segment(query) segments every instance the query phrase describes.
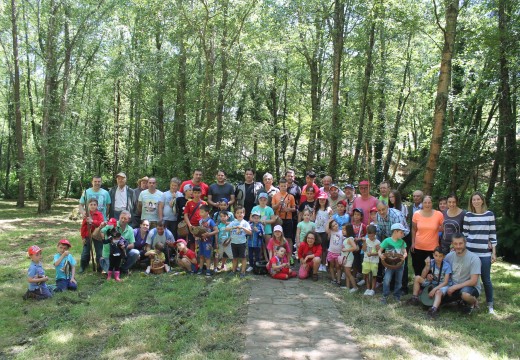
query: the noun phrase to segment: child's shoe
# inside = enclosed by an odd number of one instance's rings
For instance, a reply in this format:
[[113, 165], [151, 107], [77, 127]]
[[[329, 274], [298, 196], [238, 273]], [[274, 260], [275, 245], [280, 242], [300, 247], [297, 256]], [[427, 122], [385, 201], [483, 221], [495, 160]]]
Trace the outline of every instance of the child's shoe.
[[420, 304], [420, 302], [417, 296], [414, 295], [414, 296], [407, 301], [406, 304], [409, 305], [415, 306]]
[[371, 292], [367, 295], [371, 296], [374, 296], [375, 294], [375, 290], [371, 289], [373, 290], [368, 290]]
[[357, 283], [358, 286], [362, 286], [365, 285], [365, 280], [364, 279], [358, 282]]
[[388, 303], [387, 299], [386, 297], [382, 297], [380, 302], [382, 303], [380, 304], [387, 305]]
[[438, 314], [439, 313], [437, 308], [433, 307], [432, 307], [428, 310], [427, 315], [430, 318], [428, 319], [435, 320], [437, 318]]
[[245, 273], [240, 273], [240, 278], [243, 279], [247, 276], [246, 275]]
[[352, 288], [348, 291], [351, 293], [354, 293], [358, 291], [358, 288]]
[[205, 275], [208, 277], [212, 276], [212, 274], [211, 270], [207, 270]]
[[366, 296], [370, 296], [371, 294], [371, 290], [369, 289], [367, 289], [364, 293], [363, 295]]
[[251, 267], [250, 265], [248, 268], [247, 266], [246, 272], [251, 272], [253, 269], [252, 265]]
[[107, 280], [110, 280], [112, 278], [112, 274], [113, 272], [112, 271], [108, 271], [107, 274]]
[[117, 282], [121, 282], [120, 275], [120, 271], [115, 271], [114, 274], [114, 278]]

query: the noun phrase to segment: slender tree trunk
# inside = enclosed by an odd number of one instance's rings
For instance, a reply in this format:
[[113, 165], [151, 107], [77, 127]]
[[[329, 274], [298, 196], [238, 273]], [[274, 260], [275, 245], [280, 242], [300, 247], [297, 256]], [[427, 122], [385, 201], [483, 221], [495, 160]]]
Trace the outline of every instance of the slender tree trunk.
[[269, 106], [271, 113], [271, 137], [273, 140], [273, 151], [275, 167], [275, 176], [278, 177], [280, 176], [280, 142], [278, 118], [278, 90], [276, 84], [278, 76], [278, 69], [275, 63], [273, 70], [273, 81], [270, 92], [270, 106]]
[[[383, 20], [379, 31], [380, 35], [380, 67], [381, 69], [378, 90], [379, 100], [378, 109], [378, 115], [375, 128], [374, 149], [375, 183], [376, 185], [381, 183], [384, 178], [383, 173], [383, 151], [384, 145], [385, 127], [387, 120], [386, 97], [386, 60], [387, 56], [386, 49], [386, 38], [384, 21]], [[380, 5], [382, 9], [382, 18], [385, 18], [383, 1], [381, 0]]]
[[18, 180], [18, 188], [17, 207], [24, 207], [25, 195], [25, 183], [24, 164], [25, 160], [23, 146], [22, 119], [20, 105], [20, 72], [19, 65], [18, 42], [17, 15], [16, 0], [11, 0], [11, 11], [12, 33], [13, 58], [14, 62], [14, 101], [15, 123], [16, 144], [17, 152], [17, 158], [16, 169]]
[[157, 149], [159, 157], [165, 154], [166, 146], [164, 126], [164, 94], [165, 90], [164, 75], [162, 60], [162, 37], [161, 24], [158, 24], [155, 36], [156, 43], [157, 59], [157, 69], [158, 73], [157, 80], [157, 132], [158, 144]]
[[434, 124], [429, 154], [423, 181], [423, 190], [426, 195], [432, 193], [437, 165], [440, 155], [443, 137], [443, 123], [446, 116], [446, 112], [449, 95], [449, 91], [451, 79], [452, 59], [453, 58], [455, 41], [457, 21], [459, 10], [459, 0], [448, 0], [446, 4], [445, 22], [446, 22], [445, 28], [440, 27], [444, 35], [444, 46], [442, 52], [442, 57], [438, 82], [433, 120]]
[[119, 153], [120, 133], [120, 113], [121, 103], [120, 84], [120, 80], [117, 78], [114, 89], [115, 94], [114, 115], [114, 136], [113, 145], [114, 155], [113, 174], [113, 178], [115, 179], [120, 167], [119, 163], [120, 161]]

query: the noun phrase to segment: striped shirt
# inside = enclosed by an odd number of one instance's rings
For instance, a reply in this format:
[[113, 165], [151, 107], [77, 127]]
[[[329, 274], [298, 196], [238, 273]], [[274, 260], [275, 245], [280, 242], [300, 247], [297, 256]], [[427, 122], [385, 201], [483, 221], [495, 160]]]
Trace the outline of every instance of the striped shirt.
[[402, 224], [405, 229], [404, 236], [408, 235], [410, 231], [405, 217], [402, 212], [396, 209], [392, 208], [387, 208], [388, 212], [386, 218], [383, 218], [378, 212], [377, 217], [377, 235], [379, 239], [384, 239], [388, 237], [391, 237], [392, 233], [391, 228], [392, 225], [398, 223]]
[[463, 233], [467, 240], [467, 249], [480, 257], [490, 257], [492, 252], [489, 245], [496, 246], [497, 242], [496, 234], [495, 217], [492, 211], [487, 211], [482, 214], [476, 214], [468, 211], [464, 217], [463, 226]]

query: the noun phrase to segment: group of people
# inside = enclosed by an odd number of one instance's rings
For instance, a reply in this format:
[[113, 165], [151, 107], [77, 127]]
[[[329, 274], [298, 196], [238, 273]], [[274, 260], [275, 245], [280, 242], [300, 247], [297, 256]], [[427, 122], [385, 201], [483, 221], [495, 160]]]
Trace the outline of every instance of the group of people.
[[[227, 271], [228, 260], [232, 260], [230, 274], [245, 275], [263, 261], [274, 279], [311, 278], [317, 282], [319, 271], [328, 272], [332, 283], [348, 289], [352, 294], [366, 283], [364, 295], [373, 296], [378, 285], [383, 287], [382, 302], [386, 304], [391, 291], [397, 301], [408, 292], [408, 256], [410, 256], [415, 278], [411, 304], [419, 303], [418, 296], [423, 287], [434, 302], [428, 313], [434, 319], [442, 302], [459, 300], [468, 313], [474, 308], [480, 293], [480, 278], [483, 283], [489, 312], [494, 314], [491, 265], [496, 259], [496, 232], [494, 214], [487, 209], [484, 196], [478, 192], [472, 194], [467, 212], [458, 207], [458, 197], [453, 194], [439, 200], [439, 210], [434, 209], [432, 197], [415, 190], [410, 206], [404, 203], [400, 193], [384, 181], [378, 186], [379, 197], [371, 196], [369, 180], [358, 182], [359, 195], [353, 184], [337, 185], [329, 175], [321, 179], [321, 187], [316, 184], [316, 173], [307, 171], [303, 187], [296, 184], [294, 171], [288, 170], [275, 186], [273, 174], [265, 173], [260, 182], [255, 181], [255, 170], [246, 168], [243, 182], [235, 187], [227, 181], [225, 170], [217, 170], [215, 183], [208, 185], [202, 181], [202, 170], [196, 169], [191, 179], [182, 182], [177, 178], [171, 178], [169, 189], [163, 192], [157, 189], [157, 180], [152, 177], [139, 178], [136, 189], [129, 188], [125, 173], [116, 174], [117, 185], [107, 191], [101, 188], [102, 180], [96, 175], [92, 180], [92, 186], [83, 193], [79, 202], [79, 212], [84, 217], [81, 229], [83, 248], [78, 273], [86, 271], [90, 261], [95, 261], [98, 271], [106, 272], [108, 280], [113, 276], [116, 281], [139, 261], [154, 261], [162, 264], [168, 272], [172, 261], [189, 273], [211, 276], [216, 272]], [[75, 262], [69, 253], [70, 243], [63, 239], [58, 245], [55, 265], [62, 269], [65, 257], [71, 272], [60, 271], [68, 282], [66, 288], [75, 289]], [[41, 289], [45, 283], [39, 263], [41, 252], [33, 246], [28, 250], [32, 261], [29, 271], [29, 290], [34, 292], [36, 284]], [[388, 253], [399, 254], [403, 260], [397, 267], [386, 266], [385, 259]], [[298, 272], [292, 269], [299, 262]]]

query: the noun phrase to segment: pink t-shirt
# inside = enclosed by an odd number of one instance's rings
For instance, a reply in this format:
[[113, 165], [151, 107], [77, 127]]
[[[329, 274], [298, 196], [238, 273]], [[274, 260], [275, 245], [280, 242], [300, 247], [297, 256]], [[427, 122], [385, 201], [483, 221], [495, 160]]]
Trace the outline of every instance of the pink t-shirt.
[[439, 226], [442, 226], [444, 218], [441, 212], [434, 209], [432, 216], [428, 217], [421, 215], [421, 211], [416, 211], [412, 218], [412, 222], [417, 225], [417, 230], [415, 234], [415, 248], [419, 250], [433, 251], [439, 244]]
[[[359, 208], [363, 210], [363, 216], [362, 223], [366, 225], [370, 225], [370, 210], [372, 207], [376, 207], [377, 203], [377, 199], [375, 197], [371, 196], [366, 200], [364, 200], [361, 196], [357, 196], [354, 200], [352, 208], [352, 211], [357, 208]], [[350, 214], [352, 217], [352, 212]]]

